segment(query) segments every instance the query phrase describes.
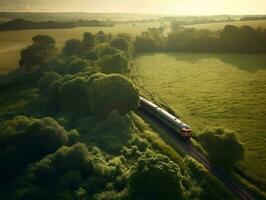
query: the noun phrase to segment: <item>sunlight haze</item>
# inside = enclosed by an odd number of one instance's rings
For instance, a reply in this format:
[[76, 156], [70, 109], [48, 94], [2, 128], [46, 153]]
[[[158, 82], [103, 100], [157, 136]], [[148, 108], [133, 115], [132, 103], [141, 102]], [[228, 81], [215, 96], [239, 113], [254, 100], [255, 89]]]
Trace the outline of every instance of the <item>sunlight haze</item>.
[[0, 0], [0, 11], [8, 11], [39, 12], [37, 11], [46, 12], [108, 12], [131, 13], [141, 13], [160, 14], [183, 15], [206, 15], [229, 14], [266, 14], [266, 0], [204, 0], [200, 1], [196, 0], [125, 0], [99, 0], [95, 1], [91, 0], [56, 0], [58, 1], [50, 0]]

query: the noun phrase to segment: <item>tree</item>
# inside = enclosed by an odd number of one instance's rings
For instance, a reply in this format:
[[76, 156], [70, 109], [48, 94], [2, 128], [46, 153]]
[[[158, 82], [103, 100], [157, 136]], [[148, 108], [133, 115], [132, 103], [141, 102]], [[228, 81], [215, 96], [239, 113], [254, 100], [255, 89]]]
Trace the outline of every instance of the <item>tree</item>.
[[85, 61], [81, 59], [75, 59], [71, 61], [67, 67], [66, 73], [73, 74], [75, 74], [82, 71], [88, 67], [88, 63]]
[[95, 52], [99, 55], [97, 56], [102, 57], [106, 55], [112, 55], [118, 53], [119, 53], [123, 54], [124, 53], [120, 50], [114, 47], [111, 47], [109, 44], [105, 43], [101, 43], [103, 44], [99, 44], [95, 46]]
[[57, 54], [57, 50], [55, 47], [55, 41], [52, 37], [44, 35], [39, 35], [32, 38], [33, 44], [32, 44], [26, 48], [21, 50], [20, 54], [21, 58], [19, 62], [20, 66], [26, 69], [31, 69], [35, 66], [45, 63], [46, 63], [53, 59]]
[[90, 94], [91, 98], [90, 105], [91, 111], [97, 115], [104, 116], [109, 113], [113, 110], [117, 110], [120, 114], [125, 114], [134, 109], [138, 106], [139, 100], [138, 90], [136, 88], [130, 80], [123, 76], [118, 74], [107, 75], [101, 74], [100, 76], [96, 74], [92, 76], [93, 80], [90, 87]]
[[179, 166], [168, 158], [168, 157], [158, 153], [147, 151], [144, 155], [139, 158], [136, 164], [131, 171], [131, 175], [129, 179], [129, 193], [130, 199], [151, 200], [162, 200], [166, 199], [171, 200], [182, 199], [182, 175]]
[[96, 33], [95, 38], [98, 43], [102, 43], [107, 42], [110, 37], [103, 32], [104, 31], [100, 31]]
[[126, 72], [126, 71], [128, 67], [128, 62], [126, 57], [118, 53], [117, 53], [113, 55], [107, 55], [103, 56], [101, 60], [100, 59], [101, 72], [106, 73], [122, 73]]
[[226, 131], [222, 129], [216, 129], [212, 130], [208, 130], [198, 135], [198, 140], [202, 143], [203, 147], [207, 150], [208, 154], [208, 156], [213, 163], [218, 166], [225, 170], [230, 172], [233, 168], [236, 163], [244, 158], [244, 149], [243, 145], [239, 142], [234, 133]]
[[51, 72], [46, 72], [40, 79], [38, 84], [40, 92], [43, 94], [48, 94], [49, 86], [50, 88], [51, 83], [62, 78], [62, 76], [53, 71]]
[[118, 38], [114, 38], [110, 43], [110, 46], [113, 47], [114, 47], [123, 51], [124, 51], [124, 52], [128, 57], [129, 55], [129, 42], [123, 38], [122, 38], [116, 37]]
[[64, 84], [60, 87], [59, 94], [60, 103], [62, 110], [73, 115], [82, 115], [89, 112], [89, 99], [87, 86], [87, 82], [86, 78], [82, 77], [76, 77], [74, 78], [69, 80], [63, 83]]
[[41, 118], [43, 119], [28, 118], [24, 116], [18, 116], [4, 123], [3, 127], [1, 127], [0, 136], [0, 170], [1, 178], [6, 179], [14, 178], [30, 163], [42, 158], [42, 157], [46, 155], [54, 152], [60, 147], [68, 142], [68, 138], [67, 133], [64, 128], [58, 125], [56, 121], [51, 118]]
[[98, 56], [96, 52], [94, 51], [96, 50], [90, 50], [86, 52], [84, 58], [90, 60], [94, 61], [98, 59]]
[[83, 51], [83, 45], [81, 41], [76, 39], [69, 39], [71, 40], [67, 40], [63, 48], [63, 53], [68, 56], [77, 55], [81, 55]]
[[93, 47], [95, 46], [95, 37], [92, 33], [88, 32], [85, 32], [83, 36], [83, 47], [85, 51], [89, 50]]

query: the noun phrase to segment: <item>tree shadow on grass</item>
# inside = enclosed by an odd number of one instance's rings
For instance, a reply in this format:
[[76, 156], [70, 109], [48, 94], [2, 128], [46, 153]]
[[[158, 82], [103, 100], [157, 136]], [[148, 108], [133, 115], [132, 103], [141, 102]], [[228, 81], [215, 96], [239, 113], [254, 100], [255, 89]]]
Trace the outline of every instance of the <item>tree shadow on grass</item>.
[[[188, 62], [192, 64], [204, 59], [217, 59], [224, 63], [231, 65], [240, 69], [240, 70], [244, 70], [250, 72], [255, 72], [259, 70], [266, 70], [266, 54], [234, 54], [230, 53], [226, 54], [222, 54], [216, 53], [218, 54], [212, 53], [213, 54], [205, 53], [167, 53], [167, 57], [168, 56], [172, 57], [179, 61], [181, 61]], [[147, 53], [145, 54], [141, 54], [138, 56], [152, 56], [160, 54], [165, 54], [163, 53]]]

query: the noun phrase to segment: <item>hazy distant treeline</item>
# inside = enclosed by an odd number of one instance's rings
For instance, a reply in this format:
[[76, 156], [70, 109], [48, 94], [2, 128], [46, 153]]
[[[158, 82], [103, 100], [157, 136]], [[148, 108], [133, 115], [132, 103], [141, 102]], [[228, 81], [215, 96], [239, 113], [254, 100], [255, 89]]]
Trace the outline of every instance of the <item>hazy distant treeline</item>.
[[266, 52], [266, 30], [261, 28], [255, 29], [249, 26], [238, 27], [231, 25], [225, 26], [222, 31], [199, 30], [192, 28], [184, 28], [178, 25], [179, 24], [172, 23], [172, 31], [167, 35], [164, 34], [164, 28], [152, 28], [147, 31], [136, 37], [135, 43], [135, 47], [138, 52], [159, 51], [193, 52], [221, 52], [228, 53], [226, 52], [235, 53], [262, 53]]
[[266, 20], [266, 16], [246, 16], [248, 17], [243, 17], [239, 20], [241, 21], [245, 21], [260, 20]]
[[22, 19], [14, 19], [14, 20], [0, 24], [0, 31], [10, 30], [29, 29], [46, 29], [61, 28], [65, 28], [84, 27], [100, 27], [113, 26], [113, 24], [109, 22], [94, 20], [82, 20], [67, 22], [49, 21], [39, 22], [35, 22]]

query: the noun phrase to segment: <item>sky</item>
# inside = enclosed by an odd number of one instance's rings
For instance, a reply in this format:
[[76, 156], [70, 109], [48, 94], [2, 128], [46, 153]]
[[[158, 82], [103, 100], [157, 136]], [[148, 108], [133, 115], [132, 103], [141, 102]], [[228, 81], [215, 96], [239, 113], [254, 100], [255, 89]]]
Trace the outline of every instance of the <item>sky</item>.
[[165, 14], [170, 15], [209, 15], [232, 14], [266, 14], [266, 0], [0, 0], [0, 11], [12, 11], [35, 12], [41, 11], [42, 12], [103, 12], [134, 13]]

